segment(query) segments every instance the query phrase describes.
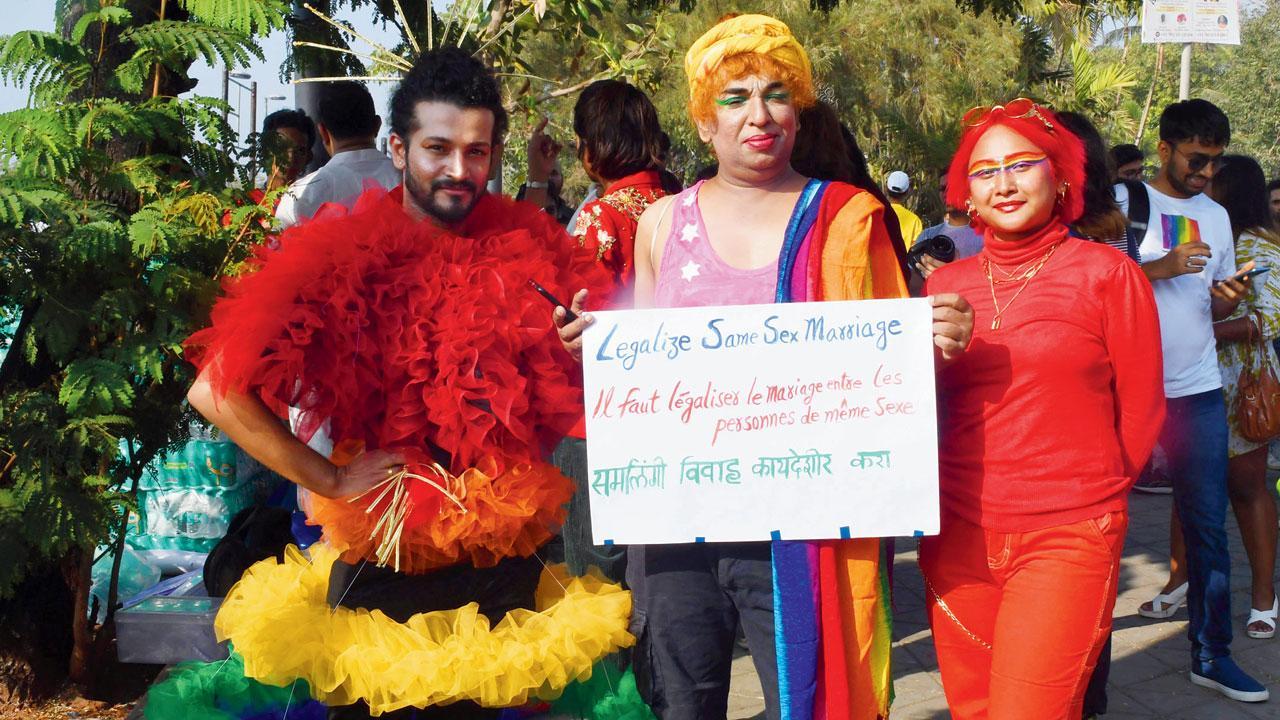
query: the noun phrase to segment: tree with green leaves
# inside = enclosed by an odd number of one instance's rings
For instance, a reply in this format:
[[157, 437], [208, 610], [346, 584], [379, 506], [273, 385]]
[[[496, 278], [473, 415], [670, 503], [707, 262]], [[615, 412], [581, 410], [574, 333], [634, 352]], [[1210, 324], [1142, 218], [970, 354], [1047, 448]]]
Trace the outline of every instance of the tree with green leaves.
[[[8, 349], [0, 369], [0, 557], [1, 664], [7, 669], [2, 683], [19, 696], [45, 689], [33, 654], [65, 646], [61, 633], [72, 630], [69, 672], [74, 681], [89, 682], [109, 646], [116, 600], [114, 580], [103, 626], [88, 625], [90, 571], [98, 546], [110, 546], [118, 569], [127, 515], [142, 467], [183, 436], [188, 418], [183, 399], [192, 374], [180, 355], [184, 337], [203, 326], [220, 278], [232, 271], [262, 237], [267, 208], [239, 200], [229, 186], [249, 181], [221, 149], [229, 134], [219, 100], [176, 97], [193, 84], [185, 74], [195, 60], [235, 67], [263, 57], [253, 37], [282, 26], [287, 4], [282, 0], [60, 0], [56, 9], [60, 32], [21, 31], [0, 39], [0, 77], [30, 90], [29, 106], [0, 116], [0, 343]], [[30, 603], [47, 595], [49, 578], [62, 579], [67, 614], [49, 619]]]
[[[775, 3], [766, 10], [786, 20], [809, 46], [819, 78], [863, 143], [874, 168], [904, 167], [918, 169], [917, 181], [946, 159], [956, 135], [953, 119], [972, 105], [1025, 93], [1052, 100], [1061, 107], [1112, 116], [1135, 78], [1122, 61], [1092, 57], [1092, 35], [1106, 17], [1131, 14], [1140, 4], [1134, 0], [929, 0], [908, 4], [871, 1], [800, 0]], [[595, 79], [624, 78], [653, 95], [674, 142], [671, 164], [678, 173], [688, 176], [710, 159], [683, 113], [681, 57], [690, 42], [724, 12], [760, 12], [759, 4], [716, 0], [632, 0], [610, 4], [599, 0], [456, 0], [439, 14], [427, 4], [384, 0], [316, 0], [316, 12], [293, 17], [291, 27], [298, 46], [288, 68], [319, 77], [346, 74], [393, 81], [403, 63], [425, 47], [451, 43], [485, 56], [502, 76], [513, 115], [510, 137], [515, 148], [544, 114], [550, 116], [552, 131], [568, 136], [570, 111], [578, 90]], [[392, 47], [373, 47], [357, 32], [317, 18], [338, 9], [371, 11], [374, 22], [396, 27], [401, 41]], [[503, 176], [509, 185], [523, 176], [523, 159], [515, 152], [507, 157]], [[566, 167], [573, 190], [586, 184], [586, 177]]]
[[1193, 58], [1192, 95], [1205, 98], [1220, 106], [1229, 117], [1232, 127], [1231, 152], [1249, 154], [1256, 158], [1270, 177], [1280, 177], [1280, 104], [1276, 100], [1280, 95], [1280, 44], [1277, 40], [1277, 29], [1280, 25], [1280, 0], [1267, 0], [1243, 8], [1240, 46], [1197, 46]]

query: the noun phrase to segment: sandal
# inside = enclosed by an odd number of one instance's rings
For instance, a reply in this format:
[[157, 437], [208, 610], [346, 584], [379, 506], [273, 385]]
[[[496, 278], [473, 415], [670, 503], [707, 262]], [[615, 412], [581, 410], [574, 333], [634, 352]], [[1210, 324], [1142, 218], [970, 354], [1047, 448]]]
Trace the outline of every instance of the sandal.
[[[1259, 639], [1269, 639], [1275, 636], [1278, 616], [1280, 616], [1280, 596], [1273, 600], [1272, 608], [1268, 611], [1261, 611], [1251, 607], [1249, 617], [1246, 623], [1246, 633], [1250, 638]], [[1248, 629], [1255, 623], [1262, 623], [1270, 628], [1269, 630], [1259, 631]]]
[[1153, 619], [1166, 619], [1171, 617], [1177, 612], [1178, 608], [1185, 604], [1189, 583], [1185, 582], [1167, 593], [1158, 593], [1151, 601], [1151, 609], [1146, 609], [1140, 605], [1138, 612], [1140, 616]]

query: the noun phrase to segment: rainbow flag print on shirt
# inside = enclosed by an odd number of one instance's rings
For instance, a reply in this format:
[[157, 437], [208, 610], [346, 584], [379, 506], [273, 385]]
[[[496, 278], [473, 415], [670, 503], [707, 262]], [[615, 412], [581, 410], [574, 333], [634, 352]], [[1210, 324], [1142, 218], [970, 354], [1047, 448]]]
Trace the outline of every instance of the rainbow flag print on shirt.
[[1180, 215], [1173, 215], [1161, 214], [1161, 220], [1163, 244], [1163, 249], [1167, 251], [1179, 245], [1192, 242], [1198, 242], [1202, 240], [1197, 220]]

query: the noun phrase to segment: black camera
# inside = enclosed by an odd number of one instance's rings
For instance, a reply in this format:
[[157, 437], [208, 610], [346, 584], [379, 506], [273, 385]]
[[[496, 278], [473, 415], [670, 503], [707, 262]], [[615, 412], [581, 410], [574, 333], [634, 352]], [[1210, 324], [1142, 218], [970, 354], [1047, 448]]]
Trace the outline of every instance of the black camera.
[[956, 248], [951, 238], [943, 234], [938, 234], [920, 241], [911, 247], [906, 256], [908, 266], [914, 268], [920, 261], [923, 255], [928, 255], [943, 263], [949, 263], [955, 260]]

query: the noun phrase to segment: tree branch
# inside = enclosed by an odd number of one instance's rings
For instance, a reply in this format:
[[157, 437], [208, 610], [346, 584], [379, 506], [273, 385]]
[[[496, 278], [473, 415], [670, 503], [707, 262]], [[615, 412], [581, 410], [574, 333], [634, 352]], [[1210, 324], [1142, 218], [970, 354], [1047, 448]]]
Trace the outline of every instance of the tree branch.
[[503, 25], [506, 15], [511, 7], [511, 0], [498, 0], [490, 10], [490, 20], [484, 31], [482, 40], [487, 41], [497, 34]]
[[537, 99], [539, 103], [577, 93], [584, 89], [592, 83], [607, 77], [607, 73], [601, 73], [575, 84], [545, 93]]
[[1155, 89], [1158, 77], [1162, 69], [1164, 56], [1165, 44], [1158, 44], [1155, 67], [1152, 73], [1150, 86], [1145, 100], [1134, 142], [1135, 145], [1140, 145], [1149, 117]]
[[[161, 64], [157, 62], [154, 69], [152, 97], [153, 99], [159, 96], [160, 88]], [[164, 21], [167, 7], [167, 0], [160, 0], [159, 21]]]

